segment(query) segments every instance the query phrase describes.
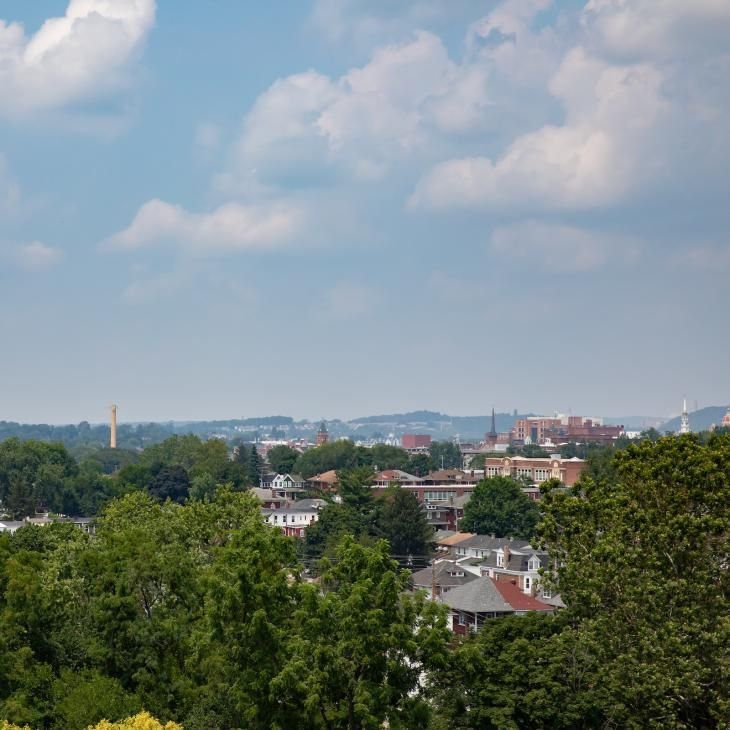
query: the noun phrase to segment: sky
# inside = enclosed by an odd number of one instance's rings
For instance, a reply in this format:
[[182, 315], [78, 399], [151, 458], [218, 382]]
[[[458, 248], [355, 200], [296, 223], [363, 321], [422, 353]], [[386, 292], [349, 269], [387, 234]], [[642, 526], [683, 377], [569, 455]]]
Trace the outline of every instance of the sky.
[[231, 418], [279, 414], [313, 418], [342, 418], [426, 408], [457, 415], [489, 413], [490, 409], [606, 415], [674, 415], [684, 395], [700, 406], [730, 403], [730, 176], [730, 4], [722, 0], [502, 0], [281, 0], [275, 3], [223, 0], [4, 0], [0, 5], [0, 420], [61, 423], [104, 420], [113, 401], [122, 421]]

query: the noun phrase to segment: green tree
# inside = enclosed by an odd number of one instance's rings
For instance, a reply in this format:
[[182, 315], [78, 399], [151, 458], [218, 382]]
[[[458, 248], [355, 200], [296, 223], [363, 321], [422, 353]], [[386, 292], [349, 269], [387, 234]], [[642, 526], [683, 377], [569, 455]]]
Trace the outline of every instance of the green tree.
[[452, 442], [442, 441], [434, 441], [431, 445], [429, 451], [430, 456], [437, 469], [461, 469], [463, 465], [463, 457], [458, 444]]
[[520, 483], [510, 478], [498, 476], [484, 479], [476, 485], [470, 499], [465, 506], [464, 515], [460, 522], [460, 529], [466, 532], [472, 532], [480, 534], [493, 534], [503, 537], [509, 536], [524, 539], [531, 539], [540, 518], [540, 512], [535, 502], [522, 492]]
[[432, 527], [427, 522], [425, 510], [413, 493], [396, 486], [389, 489], [383, 497], [377, 520], [377, 526], [380, 533], [390, 544], [391, 554], [401, 557], [408, 556], [424, 556], [430, 553], [434, 534]]
[[368, 449], [358, 448], [350, 440], [339, 440], [334, 442], [324, 444], [318, 447], [310, 449], [301, 454], [295, 465], [295, 472], [301, 474], [306, 478], [310, 478], [316, 474], [331, 470], [349, 469], [368, 463], [372, 463], [372, 457]]
[[66, 480], [78, 474], [78, 466], [62, 444], [52, 444], [31, 440], [22, 442], [16, 438], [10, 438], [0, 443], [0, 499], [4, 508], [15, 517], [23, 517], [41, 509], [60, 511], [62, 507]]
[[334, 564], [323, 571], [323, 592], [318, 586], [301, 586], [302, 601], [293, 616], [293, 625], [287, 645], [287, 659], [271, 686], [271, 691], [283, 706], [299, 709], [296, 727], [361, 729], [424, 727], [428, 725], [430, 710], [421, 681], [426, 670], [444, 666], [448, 636], [443, 608], [421, 596], [407, 596], [408, 574], [398, 570], [397, 564], [390, 559], [388, 546], [383, 540], [374, 548], [362, 547], [349, 538], [341, 546]]
[[600, 666], [600, 681], [603, 689], [602, 710], [615, 726], [679, 728], [723, 726], [730, 716], [729, 671], [730, 623], [727, 610], [730, 581], [727, 565], [730, 529], [730, 436], [710, 437], [704, 445], [696, 435], [642, 441], [615, 454], [616, 479], [584, 477], [573, 490], [548, 490], [544, 497], [545, 515], [540, 532], [558, 567], [553, 577], [578, 624], [579, 635]]
[[247, 475], [249, 483], [257, 487], [260, 483], [263, 464], [263, 461], [258, 452], [255, 445], [252, 445], [249, 453], [247, 469]]
[[269, 450], [267, 456], [268, 461], [274, 471], [279, 474], [292, 473], [299, 454], [296, 450], [286, 445], [277, 445]]
[[150, 487], [150, 494], [155, 498], [161, 501], [168, 499], [177, 502], [183, 502], [187, 498], [190, 488], [190, 479], [187, 472], [183, 466], [176, 466], [163, 467], [155, 477]]
[[372, 463], [379, 471], [386, 470], [396, 469], [405, 471], [410, 459], [408, 452], [399, 447], [382, 444], [376, 444], [371, 448]]
[[413, 454], [409, 459], [404, 468], [404, 471], [419, 477], [424, 477], [429, 473], [436, 469], [436, 465], [430, 455], [426, 454]]

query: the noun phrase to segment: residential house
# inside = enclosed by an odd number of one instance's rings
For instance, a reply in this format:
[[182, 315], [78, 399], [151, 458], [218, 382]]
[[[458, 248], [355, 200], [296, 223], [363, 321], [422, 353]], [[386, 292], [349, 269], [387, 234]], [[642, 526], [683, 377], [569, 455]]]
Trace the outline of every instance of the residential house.
[[462, 533], [449, 530], [441, 530], [436, 533], [434, 542], [435, 542], [437, 551], [443, 553], [455, 553], [455, 547], [465, 541], [475, 536], [471, 533]]
[[265, 522], [270, 525], [280, 528], [285, 535], [299, 537], [303, 537], [308, 527], [318, 520], [320, 508], [314, 507], [302, 508], [297, 505], [289, 507], [280, 507], [272, 509], [268, 508], [262, 508], [261, 512]]
[[426, 590], [432, 598], [436, 599], [453, 589], [479, 579], [472, 573], [467, 571], [454, 560], [435, 560], [432, 565], [416, 572], [411, 577], [414, 590]]
[[331, 470], [326, 472], [316, 475], [307, 480], [307, 482], [311, 488], [324, 493], [335, 493], [339, 484], [336, 470]]
[[463, 494], [462, 496], [452, 497], [449, 500], [441, 502], [434, 501], [424, 503], [424, 509], [426, 510], [427, 522], [436, 529], [457, 530], [459, 521], [464, 516], [464, 507], [471, 497], [471, 494]]
[[517, 586], [507, 582], [501, 586], [490, 577], [482, 577], [451, 590], [441, 596], [441, 601], [452, 609], [452, 630], [457, 634], [466, 634], [470, 631], [478, 631], [486, 620], [511, 615], [523, 615], [529, 611], [554, 612], [555, 608], [530, 596], [526, 596]]

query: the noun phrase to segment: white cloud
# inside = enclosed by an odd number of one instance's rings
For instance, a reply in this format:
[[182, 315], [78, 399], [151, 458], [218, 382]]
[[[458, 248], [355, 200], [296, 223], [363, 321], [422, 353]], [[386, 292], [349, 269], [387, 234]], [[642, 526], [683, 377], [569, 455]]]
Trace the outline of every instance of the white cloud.
[[509, 226], [497, 227], [491, 235], [490, 248], [493, 253], [521, 264], [540, 267], [552, 272], [586, 272], [603, 266], [612, 261], [634, 260], [638, 254], [639, 246], [637, 241], [632, 238], [564, 225], [548, 223], [533, 220]]
[[293, 181], [330, 179], [341, 175], [360, 181], [380, 180], [403, 160], [432, 159], [437, 154], [436, 135], [470, 132], [480, 124], [480, 116], [486, 107], [486, 77], [483, 69], [461, 66], [451, 61], [442, 40], [430, 33], [418, 30], [411, 41], [381, 47], [375, 50], [369, 63], [334, 79], [312, 70], [278, 80], [257, 99], [245, 120], [230, 169], [220, 180], [224, 190], [256, 190], [257, 186], [286, 185]]
[[713, 50], [727, 50], [728, 36], [730, 32], [730, 4], [725, 0], [641, 0], [589, 0], [583, 11], [581, 19], [584, 28], [608, 52], [636, 58], [676, 58], [686, 52], [697, 52], [704, 55]]
[[29, 271], [41, 271], [49, 269], [59, 263], [63, 256], [63, 252], [60, 249], [51, 247], [39, 241], [34, 241], [11, 247], [8, 251], [9, 258], [17, 267]]
[[155, 20], [155, 0], [70, 0], [65, 16], [46, 20], [33, 36], [27, 38], [20, 24], [0, 20], [0, 115], [11, 118], [22, 118], [74, 104], [83, 104], [124, 86], [126, 67], [140, 50]]
[[180, 246], [193, 253], [203, 254], [224, 251], [266, 249], [291, 243], [303, 228], [306, 216], [304, 210], [295, 204], [274, 203], [248, 206], [237, 203], [227, 203], [208, 213], [190, 213], [181, 207], [155, 199], [144, 204], [139, 210], [128, 228], [112, 236], [101, 244], [104, 249], [131, 250], [140, 249], [161, 244]]
[[410, 201], [411, 205], [438, 208], [457, 206], [563, 209], [593, 208], [613, 204], [624, 198], [661, 164], [661, 158], [653, 158], [647, 153], [656, 151], [651, 142], [654, 126], [667, 107], [661, 96], [662, 75], [650, 65], [612, 66], [589, 56], [581, 47], [569, 52], [550, 83], [551, 93], [564, 104], [566, 120], [563, 126], [549, 125], [516, 138], [500, 158], [472, 157], [450, 160], [434, 167], [419, 183]]

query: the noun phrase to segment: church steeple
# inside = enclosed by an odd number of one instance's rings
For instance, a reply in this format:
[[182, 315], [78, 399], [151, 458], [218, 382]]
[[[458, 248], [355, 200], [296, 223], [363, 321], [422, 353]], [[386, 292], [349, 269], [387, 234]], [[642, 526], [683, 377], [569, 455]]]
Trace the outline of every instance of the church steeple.
[[329, 439], [329, 435], [327, 429], [326, 422], [322, 419], [316, 438], [316, 445], [319, 446], [323, 444], [328, 443]]
[[489, 436], [495, 438], [497, 437], [496, 424], [495, 410], [493, 406], [491, 417], [491, 426]]
[[683, 410], [681, 416], [679, 434], [685, 434], [690, 432], [689, 419], [687, 408], [686, 396], [683, 401]]

